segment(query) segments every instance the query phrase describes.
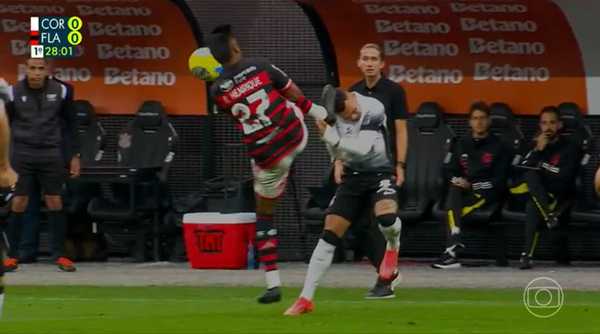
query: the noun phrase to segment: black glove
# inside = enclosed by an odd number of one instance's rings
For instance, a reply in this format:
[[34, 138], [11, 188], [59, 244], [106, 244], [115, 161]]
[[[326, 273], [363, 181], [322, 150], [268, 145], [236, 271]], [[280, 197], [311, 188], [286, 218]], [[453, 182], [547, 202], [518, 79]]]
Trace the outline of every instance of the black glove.
[[323, 89], [321, 94], [320, 105], [324, 107], [327, 111], [327, 116], [324, 121], [330, 125], [336, 124], [337, 117], [335, 111], [335, 106], [336, 88], [328, 83]]

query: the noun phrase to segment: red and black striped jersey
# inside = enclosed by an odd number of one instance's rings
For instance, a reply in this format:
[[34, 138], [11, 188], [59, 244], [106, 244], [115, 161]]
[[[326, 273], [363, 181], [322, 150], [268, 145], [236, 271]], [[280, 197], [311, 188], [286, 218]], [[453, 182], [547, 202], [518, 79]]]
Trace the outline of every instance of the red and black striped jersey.
[[281, 94], [292, 85], [291, 79], [281, 70], [265, 60], [257, 59], [244, 59], [233, 65], [225, 67], [223, 72], [211, 87], [211, 96], [218, 109], [228, 111], [238, 122], [238, 126], [243, 133], [243, 142], [247, 147], [248, 153], [261, 168], [269, 168], [273, 166], [297, 147], [302, 141], [304, 135], [301, 118], [296, 115], [291, 103]]

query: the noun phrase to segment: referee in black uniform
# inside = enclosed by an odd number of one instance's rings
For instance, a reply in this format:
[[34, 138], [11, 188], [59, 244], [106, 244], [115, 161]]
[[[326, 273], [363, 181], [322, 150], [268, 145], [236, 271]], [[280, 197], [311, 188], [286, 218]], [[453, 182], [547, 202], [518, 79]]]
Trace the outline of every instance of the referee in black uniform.
[[[408, 109], [405, 91], [400, 85], [384, 77], [382, 71], [385, 65], [383, 51], [379, 45], [374, 43], [368, 43], [361, 48], [357, 64], [364, 78], [350, 87], [349, 91], [355, 91], [362, 95], [377, 98], [384, 106], [387, 119], [387, 140], [395, 162], [395, 170], [396, 184], [399, 188], [404, 183], [407, 146], [407, 132], [406, 121], [408, 117]], [[373, 265], [378, 269], [384, 255], [386, 242], [374, 223], [367, 226], [356, 226], [367, 230], [357, 233], [367, 235], [363, 240], [363, 248]], [[394, 295], [391, 283], [378, 280], [367, 296], [369, 299], [388, 298]], [[336, 183], [340, 184], [343, 171], [341, 161], [335, 161], [334, 176]]]
[[[66, 219], [63, 209], [62, 192], [66, 174], [63, 152], [63, 125], [72, 133], [75, 129], [72, 116], [68, 114], [68, 86], [49, 78], [49, 65], [47, 60], [29, 58], [26, 62], [26, 78], [9, 89], [9, 101], [7, 108], [11, 125], [13, 145], [13, 166], [19, 175], [11, 208], [12, 212], [9, 221], [9, 239], [10, 243], [9, 256], [3, 263], [6, 270], [16, 270], [18, 266], [18, 248], [23, 214], [26, 210], [31, 190], [36, 182], [41, 185], [48, 213], [48, 220], [52, 233], [52, 255], [59, 269], [69, 272], [77, 270], [72, 261], [64, 256], [64, 245], [66, 234]], [[79, 146], [72, 135], [71, 145], [70, 174], [72, 178], [78, 176], [80, 171]]]

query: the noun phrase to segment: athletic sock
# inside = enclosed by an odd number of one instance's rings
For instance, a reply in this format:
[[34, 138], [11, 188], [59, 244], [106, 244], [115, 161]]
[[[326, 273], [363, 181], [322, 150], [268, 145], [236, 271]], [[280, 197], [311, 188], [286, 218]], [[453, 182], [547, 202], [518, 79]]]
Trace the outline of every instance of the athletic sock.
[[322, 239], [320, 239], [312, 254], [304, 284], [304, 286], [300, 296], [309, 300], [313, 299], [317, 287], [320, 280], [332, 263], [336, 246]]
[[379, 225], [379, 228], [383, 235], [387, 243], [386, 246], [386, 250], [390, 250], [399, 251], [400, 245], [400, 238], [402, 226], [401, 220], [398, 216], [394, 223], [390, 226], [385, 226]]
[[262, 264], [265, 271], [265, 277], [268, 290], [281, 285], [279, 272], [277, 266], [277, 247], [278, 243], [277, 238], [277, 230], [273, 228], [273, 216], [261, 215], [263, 216], [257, 216], [257, 232], [256, 241], [258, 253], [258, 261]]
[[8, 240], [10, 244], [7, 252], [8, 257], [13, 258], [18, 258], [19, 254], [19, 246], [21, 235], [22, 228], [23, 224], [22, 224], [24, 213], [20, 212], [11, 212], [8, 219], [7, 234]]
[[55, 260], [59, 258], [65, 256], [64, 251], [66, 235], [66, 218], [62, 209], [57, 211], [49, 211], [47, 215], [49, 224], [52, 231], [52, 250], [53, 256]]

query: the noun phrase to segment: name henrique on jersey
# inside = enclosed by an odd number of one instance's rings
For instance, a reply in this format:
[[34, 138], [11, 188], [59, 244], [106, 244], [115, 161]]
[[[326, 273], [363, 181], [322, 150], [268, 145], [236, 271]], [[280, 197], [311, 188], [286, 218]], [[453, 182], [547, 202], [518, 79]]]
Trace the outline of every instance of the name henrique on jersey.
[[304, 135], [302, 120], [302, 116], [297, 114], [292, 104], [282, 95], [292, 84], [292, 80], [280, 69], [264, 60], [250, 59], [244, 59], [234, 65], [226, 67], [221, 75], [213, 84], [211, 88], [211, 94], [219, 110], [228, 111], [238, 122], [237, 126], [243, 133], [243, 142], [247, 147], [248, 154], [254, 159], [256, 164], [263, 168], [271, 168], [291, 152], [302, 142]]

